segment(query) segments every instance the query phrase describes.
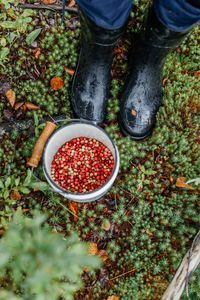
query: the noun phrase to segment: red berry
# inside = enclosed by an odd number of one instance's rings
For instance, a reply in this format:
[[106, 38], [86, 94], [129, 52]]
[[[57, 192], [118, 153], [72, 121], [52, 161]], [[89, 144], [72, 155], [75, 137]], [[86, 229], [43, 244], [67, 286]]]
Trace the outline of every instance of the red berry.
[[100, 142], [95, 139], [87, 138], [83, 137], [79, 137], [67, 142], [59, 149], [54, 157], [52, 164], [51, 172], [53, 180], [60, 186], [69, 191], [74, 192], [83, 193], [87, 192], [92, 191], [100, 186], [106, 182], [111, 175], [114, 164], [114, 160], [111, 151], [104, 145]]

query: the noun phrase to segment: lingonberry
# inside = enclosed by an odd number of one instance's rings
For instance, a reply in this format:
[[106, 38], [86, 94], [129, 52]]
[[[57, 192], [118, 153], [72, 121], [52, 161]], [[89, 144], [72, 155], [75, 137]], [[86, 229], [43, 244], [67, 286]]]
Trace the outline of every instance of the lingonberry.
[[106, 182], [110, 176], [112, 172], [114, 165], [114, 160], [113, 156], [111, 152], [104, 144], [93, 138], [79, 137], [71, 140], [62, 145], [55, 155], [52, 163], [51, 172], [51, 176], [57, 185], [69, 191], [77, 193], [85, 193], [90, 192], [98, 188]]

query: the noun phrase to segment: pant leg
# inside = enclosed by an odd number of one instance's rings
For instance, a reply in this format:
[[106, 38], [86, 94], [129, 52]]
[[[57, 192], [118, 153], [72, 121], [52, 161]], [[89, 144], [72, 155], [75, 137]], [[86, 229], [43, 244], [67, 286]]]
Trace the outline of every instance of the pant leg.
[[98, 25], [104, 28], [109, 29], [116, 29], [122, 27], [125, 23], [131, 12], [132, 6], [132, 0], [76, 0], [77, 3], [91, 20], [95, 22]]
[[198, 7], [198, 0], [154, 0], [154, 6], [155, 12], [160, 21], [166, 25], [169, 29], [179, 32], [181, 32], [191, 28], [200, 21], [200, 7]]

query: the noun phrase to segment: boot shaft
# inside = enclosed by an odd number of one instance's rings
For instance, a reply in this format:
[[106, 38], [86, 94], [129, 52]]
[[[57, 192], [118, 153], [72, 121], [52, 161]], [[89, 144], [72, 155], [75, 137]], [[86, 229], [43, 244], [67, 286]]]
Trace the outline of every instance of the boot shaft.
[[124, 31], [125, 27], [125, 24], [123, 27], [116, 29], [108, 29], [101, 27], [96, 24], [79, 8], [79, 16], [81, 25], [82, 37], [83, 35], [85, 41], [90, 44], [98, 44], [104, 46], [115, 46], [119, 38], [120, 38]]
[[189, 30], [182, 32], [177, 32], [170, 29], [164, 24], [160, 21], [155, 12], [153, 7], [150, 7], [144, 23], [144, 28], [141, 34], [141, 37], [145, 44], [147, 44], [153, 46], [157, 48], [165, 48], [172, 49], [177, 47], [184, 39], [186, 37], [190, 30]]

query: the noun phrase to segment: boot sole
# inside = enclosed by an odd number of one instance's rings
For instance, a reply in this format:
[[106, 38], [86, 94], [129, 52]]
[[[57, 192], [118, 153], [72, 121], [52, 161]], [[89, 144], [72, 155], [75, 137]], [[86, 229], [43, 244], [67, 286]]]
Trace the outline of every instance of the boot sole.
[[122, 124], [122, 123], [119, 117], [118, 118], [118, 122], [120, 129], [122, 133], [125, 137], [130, 137], [131, 140], [134, 140], [139, 141], [144, 139], [151, 135], [152, 131], [152, 129], [145, 134], [146, 135], [140, 136], [134, 136], [129, 133], [124, 127]]

